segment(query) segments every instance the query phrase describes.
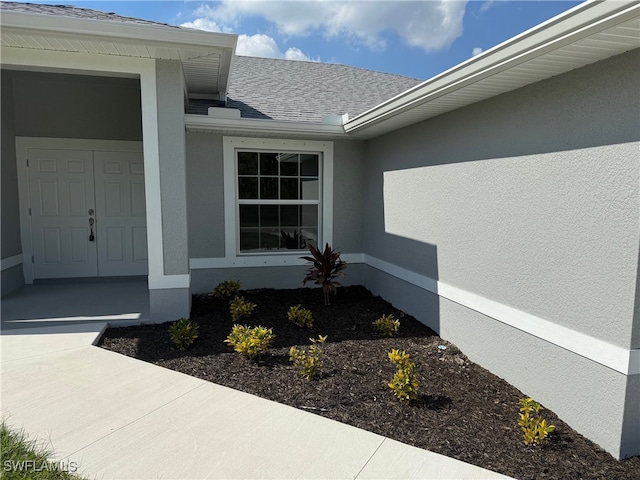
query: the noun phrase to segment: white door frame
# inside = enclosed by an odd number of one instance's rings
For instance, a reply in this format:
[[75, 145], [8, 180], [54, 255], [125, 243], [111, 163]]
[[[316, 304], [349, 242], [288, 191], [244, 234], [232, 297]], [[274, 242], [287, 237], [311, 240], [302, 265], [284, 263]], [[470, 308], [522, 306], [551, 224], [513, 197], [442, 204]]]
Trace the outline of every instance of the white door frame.
[[80, 139], [70, 139], [35, 137], [16, 137], [16, 153], [18, 184], [21, 237], [23, 257], [23, 271], [26, 284], [32, 284], [34, 280], [34, 270], [32, 261], [33, 249], [31, 226], [31, 218], [29, 214], [29, 175], [27, 165], [27, 153], [29, 148], [76, 150], [96, 150], [130, 152], [142, 153], [143, 149], [143, 143], [139, 141], [123, 141]]

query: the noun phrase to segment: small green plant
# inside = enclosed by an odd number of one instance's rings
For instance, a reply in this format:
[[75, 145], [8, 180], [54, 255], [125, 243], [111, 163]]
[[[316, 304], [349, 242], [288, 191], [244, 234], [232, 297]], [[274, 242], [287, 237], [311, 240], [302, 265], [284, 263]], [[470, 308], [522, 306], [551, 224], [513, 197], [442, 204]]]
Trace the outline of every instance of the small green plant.
[[372, 323], [383, 335], [391, 337], [397, 334], [398, 330], [400, 326], [400, 321], [395, 318], [393, 314], [388, 315], [383, 315]]
[[55, 461], [49, 460], [55, 456], [48, 443], [39, 441], [29, 437], [24, 430], [10, 429], [3, 419], [0, 428], [0, 462], [2, 469], [0, 476], [3, 480], [80, 480], [84, 478], [75, 473], [78, 468], [77, 462], [61, 461]]
[[314, 281], [315, 284], [322, 286], [325, 305], [330, 305], [329, 298], [330, 294], [336, 294], [337, 290], [336, 286], [340, 284], [334, 279], [339, 276], [345, 276], [342, 272], [348, 265], [340, 259], [340, 253], [333, 250], [327, 242], [324, 252], [322, 252], [311, 244], [307, 245], [312, 255], [311, 257], [307, 256], [301, 258], [312, 263], [303, 281], [303, 285], [308, 281]]
[[538, 414], [544, 408], [531, 397], [525, 398], [519, 400], [521, 406], [518, 424], [521, 428], [523, 432], [523, 440], [526, 445], [540, 445], [546, 440], [548, 435], [555, 430], [555, 426], [549, 424], [543, 419]]
[[234, 281], [228, 280], [222, 282], [215, 287], [213, 291], [213, 295], [217, 298], [222, 299], [229, 299], [237, 295], [241, 287], [240, 281]]
[[290, 360], [298, 370], [301, 376], [305, 377], [307, 380], [316, 375], [322, 365], [323, 354], [322, 347], [328, 337], [319, 335], [317, 339], [310, 338], [311, 344], [306, 353], [304, 350], [293, 347], [290, 348]]
[[230, 303], [230, 311], [233, 322], [238, 322], [243, 319], [249, 317], [252, 313], [256, 306], [256, 304], [247, 301], [242, 297], [236, 295]]
[[393, 391], [396, 397], [402, 402], [409, 402], [416, 399], [419, 386], [416, 365], [408, 359], [411, 357], [405, 351], [401, 351], [393, 348], [388, 354], [390, 361], [397, 366], [397, 370], [391, 381], [387, 384]]
[[291, 306], [288, 311], [288, 320], [292, 322], [301, 327], [306, 327], [311, 328], [313, 325], [313, 316], [311, 311], [307, 309], [299, 307], [301, 306], [299, 305], [295, 306]]
[[178, 350], [187, 350], [198, 337], [198, 325], [195, 321], [185, 318], [181, 318], [169, 327], [169, 333], [172, 341]]
[[252, 328], [248, 326], [235, 324], [232, 329], [225, 342], [233, 346], [234, 350], [239, 353], [250, 358], [254, 358], [266, 352], [274, 338], [273, 331], [262, 326], [258, 326]]

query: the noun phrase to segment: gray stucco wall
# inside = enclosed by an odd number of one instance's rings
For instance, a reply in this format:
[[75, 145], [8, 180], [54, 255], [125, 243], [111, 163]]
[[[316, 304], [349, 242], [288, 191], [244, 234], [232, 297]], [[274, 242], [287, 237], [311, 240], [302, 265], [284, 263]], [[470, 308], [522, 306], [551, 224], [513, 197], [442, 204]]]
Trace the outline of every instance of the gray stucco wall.
[[222, 136], [218, 134], [187, 133], [186, 138], [187, 162], [187, 191], [189, 242], [189, 253], [192, 258], [219, 258], [225, 256], [223, 166]]
[[[189, 252], [191, 258], [221, 258], [225, 256], [223, 158], [222, 135], [206, 133], [186, 133], [187, 161]], [[340, 140], [334, 142], [334, 246], [343, 253], [362, 253], [362, 223], [364, 203], [364, 178], [362, 174], [366, 150], [365, 142]], [[291, 267], [276, 268], [192, 270], [192, 292], [208, 291], [220, 281], [242, 275], [244, 286], [252, 285], [256, 287], [293, 288], [299, 286], [300, 281], [288, 278]], [[354, 268], [350, 275], [359, 282], [360, 274]], [[355, 282], [350, 278], [350, 285]]]
[[[366, 166], [366, 216], [364, 230], [364, 253], [626, 349], [638, 346], [637, 293], [640, 195], [638, 181], [640, 170], [640, 77], [637, 73], [640, 51], [636, 50], [418, 124], [370, 141]], [[368, 266], [362, 274], [368, 287], [438, 330], [442, 336], [457, 344], [469, 357], [551, 408], [566, 422], [616, 456], [640, 454], [639, 375], [628, 376], [441, 297], [436, 301], [433, 294]], [[522, 372], [522, 358], [535, 358], [535, 367]]]
[[[217, 258], [224, 257], [224, 196], [222, 135], [205, 133], [186, 133], [187, 165], [189, 242], [190, 258]], [[366, 143], [358, 141], [339, 140], [334, 142], [334, 247], [344, 253], [362, 253], [362, 228], [364, 201], [364, 180], [363, 171], [366, 152]]]
[[334, 246], [337, 250], [343, 253], [362, 253], [363, 249], [364, 188], [365, 184], [365, 178], [363, 173], [365, 168], [366, 142], [341, 140], [334, 142]]
[[184, 120], [180, 113], [184, 111], [184, 77], [180, 61], [158, 60], [156, 64], [156, 77], [159, 145], [161, 199], [162, 204], [162, 227], [164, 262], [164, 271], [165, 275], [188, 274], [189, 268], [188, 233], [187, 229], [186, 156]]
[[142, 137], [140, 83], [138, 79], [118, 78], [33, 72], [14, 72], [15, 110], [15, 121], [16, 135], [20, 136], [122, 140], [131, 140], [140, 141]]
[[[640, 78], [636, 72], [639, 53], [635, 51], [471, 106], [370, 141], [367, 164], [367, 213], [364, 231], [365, 253], [626, 348], [630, 345], [638, 260], [639, 204], [639, 144]], [[428, 245], [437, 247], [437, 259], [429, 253]]]
[[[14, 112], [12, 72], [2, 71], [1, 77], [1, 97], [0, 101], [1, 111], [1, 180], [1, 258], [4, 259], [17, 255], [22, 252], [21, 245], [19, 215], [19, 207], [15, 143]], [[1, 295], [6, 294], [20, 287], [24, 282], [21, 264], [2, 271], [1, 276]]]

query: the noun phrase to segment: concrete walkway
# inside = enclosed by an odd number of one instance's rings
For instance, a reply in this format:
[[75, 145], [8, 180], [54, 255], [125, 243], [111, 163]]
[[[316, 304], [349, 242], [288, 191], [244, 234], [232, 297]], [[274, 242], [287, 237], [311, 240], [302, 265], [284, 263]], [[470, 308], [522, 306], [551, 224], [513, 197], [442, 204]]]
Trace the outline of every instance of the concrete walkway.
[[106, 324], [93, 323], [5, 330], [0, 337], [1, 355], [1, 414], [11, 427], [22, 428], [31, 436], [48, 442], [64, 465], [77, 464], [79, 473], [98, 479], [480, 479], [510, 478], [444, 456], [406, 445], [354, 427], [101, 349], [94, 346]]

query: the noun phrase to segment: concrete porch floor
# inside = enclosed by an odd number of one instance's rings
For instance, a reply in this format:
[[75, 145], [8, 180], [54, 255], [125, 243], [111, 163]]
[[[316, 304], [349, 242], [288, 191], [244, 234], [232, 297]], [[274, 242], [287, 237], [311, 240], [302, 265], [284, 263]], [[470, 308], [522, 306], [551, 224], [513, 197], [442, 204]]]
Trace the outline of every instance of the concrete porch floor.
[[25, 285], [18, 290], [1, 298], [1, 329], [27, 328], [70, 325], [80, 323], [107, 322], [111, 325], [124, 325], [143, 322], [149, 319], [149, 298], [146, 276], [105, 280], [77, 279]]

